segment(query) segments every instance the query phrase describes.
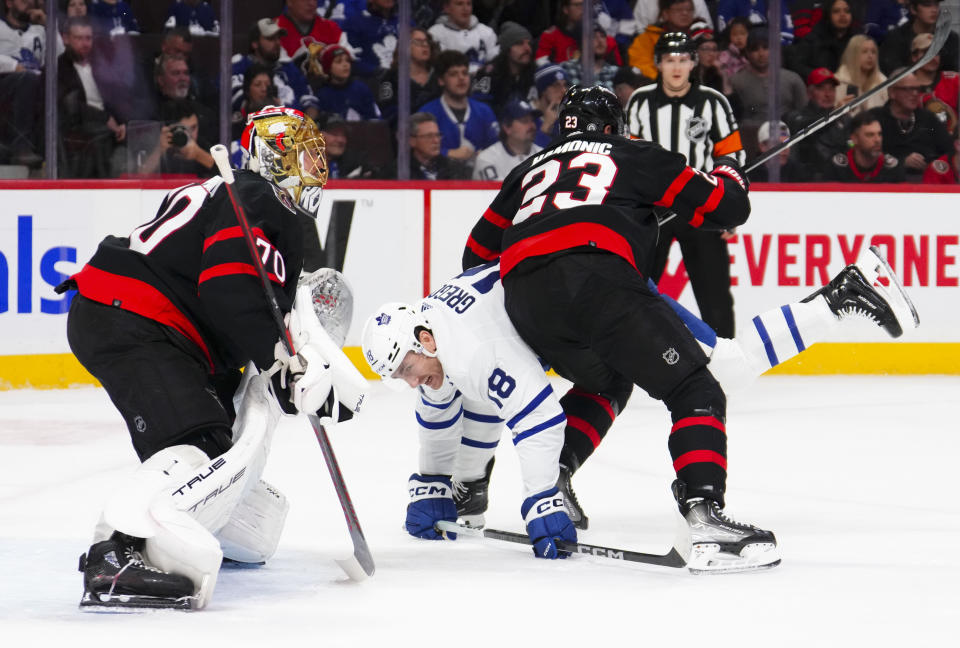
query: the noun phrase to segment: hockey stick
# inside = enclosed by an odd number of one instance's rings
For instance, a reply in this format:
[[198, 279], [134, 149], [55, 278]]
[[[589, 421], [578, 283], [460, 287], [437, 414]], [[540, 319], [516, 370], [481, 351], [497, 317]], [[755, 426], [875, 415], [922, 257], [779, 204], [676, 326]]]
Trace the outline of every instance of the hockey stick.
[[[804, 127], [776, 146], [761, 155], [746, 167], [744, 173], [749, 173], [763, 165], [784, 150], [789, 148], [842, 117], [877, 93], [891, 86], [929, 62], [944, 46], [949, 36], [951, 15], [948, 9], [942, 7], [935, 29], [933, 41], [922, 58], [908, 68], [867, 91], [846, 104], [837, 108]], [[677, 216], [676, 212], [669, 212], [663, 219], [659, 220], [659, 224], [663, 225]]]
[[[556, 543], [558, 549], [575, 554], [583, 554], [627, 562], [635, 562], [673, 568], [686, 568], [686, 563], [677, 550], [673, 548], [666, 554], [652, 554], [587, 544], [566, 542], [561, 540]], [[452, 532], [469, 536], [478, 537], [527, 545], [531, 545], [530, 538], [525, 534], [493, 529], [478, 529], [461, 525], [447, 521], [438, 521], [435, 525], [436, 530], [444, 532]]]
[[[317, 438], [343, 511], [354, 548], [353, 554], [348, 558], [335, 560], [341, 568], [353, 580], [361, 580], [374, 574], [375, 566], [370, 552], [325, 429], [316, 415], [309, 414], [308, 418]], [[280, 338], [291, 360], [297, 357], [291, 336], [283, 320], [283, 316], [257, 248], [251, 228], [243, 210], [232, 189], [235, 179], [229, 163], [229, 154], [225, 146], [219, 144], [211, 147], [210, 152], [224, 181], [232, 205], [236, 215], [275, 323], [280, 333]]]

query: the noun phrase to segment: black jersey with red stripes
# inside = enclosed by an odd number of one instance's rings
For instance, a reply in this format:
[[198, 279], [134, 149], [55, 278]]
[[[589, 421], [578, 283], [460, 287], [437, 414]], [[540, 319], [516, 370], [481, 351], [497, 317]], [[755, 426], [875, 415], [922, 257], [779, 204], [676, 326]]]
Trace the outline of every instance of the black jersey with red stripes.
[[463, 269], [500, 258], [502, 277], [529, 259], [579, 250], [601, 250], [621, 256], [643, 274], [659, 233], [655, 207], [668, 208], [693, 227], [716, 230], [732, 229], [746, 221], [750, 210], [748, 197], [736, 172], [722, 165], [708, 174], [690, 168], [681, 154], [670, 152], [652, 142], [626, 139], [614, 134], [574, 133], [522, 162], [505, 179], [500, 191], [472, 230], [463, 255]]
[[[166, 196], [153, 220], [135, 228], [128, 237], [106, 236], [89, 262], [72, 278], [82, 296], [139, 314], [177, 330], [197, 345], [208, 363], [211, 374], [241, 367], [252, 359], [261, 370], [273, 364], [274, 346], [279, 336], [241, 228], [220, 176], [175, 189]], [[249, 171], [238, 171], [233, 189], [249, 222], [261, 260], [270, 279], [279, 307], [286, 313], [291, 308], [303, 261], [301, 226], [291, 199], [268, 181]]]

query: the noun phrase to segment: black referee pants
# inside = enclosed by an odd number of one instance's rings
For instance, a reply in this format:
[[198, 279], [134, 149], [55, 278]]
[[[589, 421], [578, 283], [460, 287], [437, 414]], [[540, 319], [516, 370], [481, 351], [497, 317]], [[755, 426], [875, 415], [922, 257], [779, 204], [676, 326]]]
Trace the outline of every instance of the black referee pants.
[[658, 284], [666, 266], [672, 241], [676, 239], [680, 246], [684, 263], [702, 319], [721, 337], [733, 338], [735, 329], [733, 299], [730, 289], [730, 267], [728, 245], [719, 232], [694, 228], [676, 217], [661, 227], [649, 277]]

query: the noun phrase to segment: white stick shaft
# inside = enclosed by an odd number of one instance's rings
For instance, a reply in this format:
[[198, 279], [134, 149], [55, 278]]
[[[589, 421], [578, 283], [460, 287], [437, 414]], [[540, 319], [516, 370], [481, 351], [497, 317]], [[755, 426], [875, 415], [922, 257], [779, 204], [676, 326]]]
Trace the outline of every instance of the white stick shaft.
[[229, 153], [227, 148], [221, 144], [217, 144], [210, 148], [210, 153], [214, 160], [220, 174], [228, 184], [234, 184], [234, 175], [229, 160]]

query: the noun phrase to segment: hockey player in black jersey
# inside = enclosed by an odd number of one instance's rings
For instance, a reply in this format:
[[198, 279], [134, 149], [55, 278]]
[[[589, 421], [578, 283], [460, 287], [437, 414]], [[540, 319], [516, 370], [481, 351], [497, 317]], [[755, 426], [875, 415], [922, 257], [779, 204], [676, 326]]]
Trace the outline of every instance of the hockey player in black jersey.
[[[85, 593], [81, 604], [202, 608], [211, 596], [222, 556], [246, 562], [260, 562], [274, 551], [286, 510], [286, 498], [259, 478], [278, 411], [266, 394], [266, 380], [247, 371], [244, 403], [235, 429], [234, 395], [241, 383], [241, 368], [251, 363], [258, 369], [281, 368], [275, 396], [285, 411], [316, 411], [327, 401], [332, 380], [323, 361], [308, 362], [302, 375], [289, 376], [289, 356], [278, 350], [279, 334], [222, 177], [171, 190], [154, 218], [124, 237], [107, 236], [87, 264], [61, 287], [77, 289], [66, 324], [70, 347], [83, 366], [98, 379], [125, 420], [142, 467], [120, 484], [106, 503], [90, 549], [81, 559]], [[269, 107], [250, 116], [242, 141], [249, 164], [236, 174], [234, 192], [246, 213], [280, 310], [291, 312], [304, 257], [296, 202], [305, 187], [319, 192], [327, 178], [324, 142], [314, 122], [297, 110]], [[308, 343], [295, 347], [306, 358], [318, 358]]]
[[[670, 208], [692, 227], [725, 231], [746, 222], [750, 210], [745, 177], [735, 159], [719, 158], [710, 174], [688, 167], [683, 156], [649, 142], [625, 139], [624, 115], [616, 95], [600, 86], [571, 88], [560, 105], [560, 140], [527, 160], [510, 173], [496, 197], [471, 232], [462, 262], [465, 269], [500, 257], [507, 313], [522, 338], [562, 376], [575, 383], [567, 398], [601, 396], [611, 405], [608, 425], [625, 404], [634, 383], [667, 405], [673, 421], [668, 444], [677, 477], [673, 489], [684, 521], [685, 541], [680, 542], [691, 568], [735, 570], [774, 566], [780, 562], [774, 533], [729, 520], [723, 513], [726, 478], [725, 394], [706, 367], [707, 358], [675, 312], [648, 287], [644, 274], [657, 239], [658, 224], [654, 207]], [[577, 466], [563, 465], [571, 473]]]

